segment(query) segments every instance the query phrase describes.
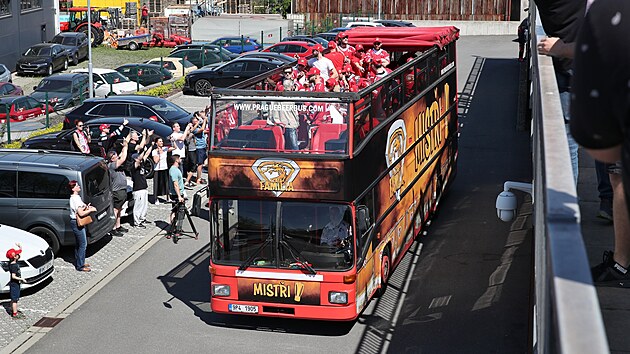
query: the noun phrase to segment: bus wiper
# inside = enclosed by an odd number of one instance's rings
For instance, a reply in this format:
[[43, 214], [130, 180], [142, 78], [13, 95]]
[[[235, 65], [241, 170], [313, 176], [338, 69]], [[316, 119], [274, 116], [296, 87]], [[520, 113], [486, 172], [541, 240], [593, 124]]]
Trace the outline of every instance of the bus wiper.
[[278, 243], [286, 247], [289, 251], [289, 252], [293, 259], [301, 265], [303, 269], [307, 270], [310, 274], [314, 275], [317, 274], [315, 270], [309, 265], [308, 260], [307, 260], [301, 256], [300, 252], [296, 249], [295, 249], [293, 245], [284, 240], [282, 240]]
[[239, 266], [239, 270], [242, 271], [246, 270], [252, 263], [255, 258], [261, 253], [263, 249], [273, 241], [273, 235], [271, 231], [271, 229], [268, 235], [268, 236], [264, 242], [252, 253], [248, 259]]

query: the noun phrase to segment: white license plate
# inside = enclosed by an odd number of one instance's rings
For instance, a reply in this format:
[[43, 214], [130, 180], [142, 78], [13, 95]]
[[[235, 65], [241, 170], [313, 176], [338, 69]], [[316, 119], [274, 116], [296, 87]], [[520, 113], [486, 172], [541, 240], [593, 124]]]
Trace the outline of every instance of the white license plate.
[[38, 272], [41, 274], [49, 270], [53, 265], [53, 261], [51, 261], [39, 268]]
[[228, 308], [230, 312], [251, 313], [255, 314], [259, 312], [259, 307], [254, 305], [247, 305], [233, 304], [229, 304]]
[[99, 220], [99, 221], [107, 215], [107, 211], [102, 212], [101, 214], [97, 215], [97, 220]]

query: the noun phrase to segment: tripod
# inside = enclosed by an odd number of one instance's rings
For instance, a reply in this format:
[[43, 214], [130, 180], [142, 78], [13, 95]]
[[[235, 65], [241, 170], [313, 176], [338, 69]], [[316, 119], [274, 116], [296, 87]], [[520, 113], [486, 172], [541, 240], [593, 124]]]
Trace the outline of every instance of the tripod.
[[[180, 237], [184, 236], [193, 237], [197, 240], [199, 235], [193, 222], [190, 213], [186, 207], [185, 202], [179, 202], [172, 208], [171, 212], [176, 214], [172, 221], [168, 232], [171, 236], [174, 243], [177, 243]], [[183, 230], [184, 217], [187, 217], [192, 229], [192, 234]]]

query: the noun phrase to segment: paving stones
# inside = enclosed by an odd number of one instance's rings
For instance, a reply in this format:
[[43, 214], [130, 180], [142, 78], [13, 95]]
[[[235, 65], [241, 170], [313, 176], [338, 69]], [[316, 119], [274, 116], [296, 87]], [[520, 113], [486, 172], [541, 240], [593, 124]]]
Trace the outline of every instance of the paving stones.
[[[154, 236], [159, 233], [166, 233], [158, 226], [167, 227], [171, 208], [170, 203], [163, 203], [157, 206], [150, 203], [146, 218], [152, 222], [148, 223], [146, 229], [131, 227], [128, 223], [132, 221], [132, 216], [123, 219], [123, 225], [131, 231], [120, 237], [106, 236], [94, 244], [88, 245], [86, 263], [91, 264], [92, 272], [80, 272], [76, 271], [72, 262], [74, 258], [72, 247], [64, 247], [56, 257], [54, 261], [55, 271], [51, 279], [33, 288], [22, 291], [19, 303], [19, 309], [26, 315], [25, 319], [18, 320], [11, 318], [9, 294], [0, 294], [0, 301], [5, 311], [0, 314], [0, 350], [38, 321], [91, 279], [106, 269], [128, 249], [138, 242]], [[152, 191], [152, 181], [149, 180], [149, 191]], [[194, 190], [189, 192], [193, 192], [200, 189], [199, 185]], [[192, 197], [188, 203], [192, 203]]]

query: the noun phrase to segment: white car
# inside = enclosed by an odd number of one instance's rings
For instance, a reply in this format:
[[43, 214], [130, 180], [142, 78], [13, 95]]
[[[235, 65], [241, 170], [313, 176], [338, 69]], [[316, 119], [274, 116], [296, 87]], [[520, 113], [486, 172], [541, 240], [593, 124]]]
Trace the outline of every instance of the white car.
[[19, 261], [22, 278], [26, 279], [27, 283], [22, 283], [21, 288], [24, 289], [34, 286], [42, 282], [51, 276], [54, 272], [54, 268], [53, 264], [54, 256], [52, 250], [45, 240], [31, 233], [12, 227], [0, 224], [0, 293], [5, 293], [9, 292], [9, 288], [8, 283], [10, 279], [10, 274], [8, 270], [9, 261], [6, 257], [6, 253], [9, 249], [13, 248], [17, 249], [16, 242], [21, 244], [22, 250]]
[[0, 82], [12, 82], [11, 72], [5, 65], [1, 64], [0, 65]]
[[[111, 69], [93, 68], [94, 95], [98, 97], [107, 97], [111, 95], [118, 95], [136, 91], [138, 88], [138, 84], [129, 80], [129, 79], [118, 72], [118, 71]], [[70, 72], [74, 73], [88, 73], [88, 68], [82, 68], [80, 69], [75, 69]], [[139, 85], [140, 91], [145, 86]]]
[[349, 22], [345, 27], [349, 28], [362, 27], [385, 27], [383, 24], [374, 22], [360, 21], [356, 21], [358, 22]]
[[183, 59], [183, 66], [182, 63], [182, 59], [173, 57], [163, 57], [162, 59], [158, 58], [155, 58], [145, 62], [149, 64], [154, 64], [159, 66], [162, 62], [162, 66], [173, 74], [173, 77], [182, 77], [182, 69], [184, 72], [184, 76], [190, 72], [198, 68], [188, 60]]

